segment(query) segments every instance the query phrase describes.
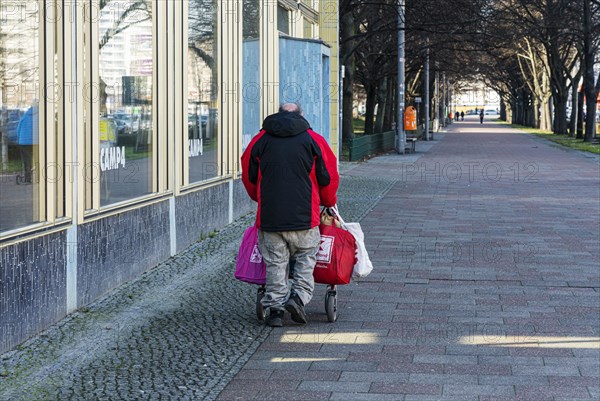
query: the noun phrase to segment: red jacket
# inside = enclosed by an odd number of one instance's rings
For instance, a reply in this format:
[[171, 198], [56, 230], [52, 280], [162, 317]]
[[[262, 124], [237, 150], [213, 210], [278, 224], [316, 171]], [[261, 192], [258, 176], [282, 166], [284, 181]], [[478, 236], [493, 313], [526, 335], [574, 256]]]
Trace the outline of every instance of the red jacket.
[[336, 157], [323, 137], [310, 129], [308, 122], [301, 115], [291, 112], [280, 112], [266, 118], [261, 131], [252, 140], [242, 156], [242, 179], [249, 196], [258, 203], [256, 223], [258, 228], [264, 231], [288, 231], [307, 230], [320, 224], [320, 205], [331, 207], [337, 203], [336, 193], [339, 185], [339, 177]]

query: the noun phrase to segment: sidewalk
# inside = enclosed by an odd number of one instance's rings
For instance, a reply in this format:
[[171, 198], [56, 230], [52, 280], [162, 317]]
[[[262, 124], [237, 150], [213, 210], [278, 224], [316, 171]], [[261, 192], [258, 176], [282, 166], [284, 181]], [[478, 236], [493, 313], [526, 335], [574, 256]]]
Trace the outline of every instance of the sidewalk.
[[421, 400], [492, 401], [585, 400], [600, 399], [600, 361], [599, 196], [600, 181], [598, 164], [578, 154], [556, 148], [539, 139], [502, 126], [468, 121], [453, 124], [449, 132], [424, 155], [383, 156], [345, 170], [347, 175], [370, 177], [394, 177], [399, 180], [362, 222], [375, 270], [370, 276], [339, 289], [339, 320], [334, 324], [325, 322], [322, 287], [308, 308], [310, 323], [305, 327], [291, 326], [272, 332], [240, 372], [220, 395], [219, 400]]
[[[272, 330], [257, 321], [255, 311], [256, 287], [233, 279], [235, 258], [244, 230], [253, 222], [254, 216], [250, 215], [235, 222], [214, 235], [196, 244], [98, 301], [82, 309], [23, 344], [17, 350], [0, 356], [0, 401], [33, 400], [191, 400], [214, 400]], [[344, 176], [340, 193], [340, 206], [349, 219], [356, 220], [365, 215], [393, 185], [394, 180]]]
[[469, 120], [453, 124], [446, 134], [437, 134], [434, 143], [418, 142], [416, 155], [386, 155], [361, 163], [344, 163], [339, 207], [346, 220], [361, 221], [375, 270], [368, 277], [338, 288], [338, 322], [328, 324], [324, 309], [324, 286], [319, 284], [313, 301], [308, 306], [309, 324], [298, 327], [286, 316], [286, 327], [276, 330], [257, 323], [254, 311], [256, 287], [233, 280], [234, 259], [242, 232], [252, 220], [252, 215], [232, 224], [213, 237], [199, 243], [23, 345], [19, 349], [0, 358], [0, 400], [298, 400], [344, 400], [571, 401], [600, 399], [600, 299], [599, 204], [600, 172], [597, 160], [551, 146], [546, 141], [503, 126]]

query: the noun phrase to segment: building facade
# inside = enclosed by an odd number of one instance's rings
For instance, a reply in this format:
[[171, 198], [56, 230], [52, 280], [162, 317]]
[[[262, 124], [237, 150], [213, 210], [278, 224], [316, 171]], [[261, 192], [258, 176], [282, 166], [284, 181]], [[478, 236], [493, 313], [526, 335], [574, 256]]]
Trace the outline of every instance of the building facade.
[[486, 86], [483, 82], [482, 82], [465, 85], [456, 93], [456, 100], [451, 105], [451, 111], [457, 111], [470, 112], [475, 115], [476, 109], [479, 110], [483, 109], [487, 111], [492, 111], [496, 112], [500, 110], [500, 97], [496, 91]]
[[280, 101], [300, 102], [314, 128], [325, 136], [334, 150], [338, 150], [339, 90], [337, 1], [243, 0], [2, 0], [0, 7], [0, 353], [12, 348], [23, 340], [191, 245], [202, 236], [255, 209], [241, 184], [239, 160], [245, 146], [258, 131], [265, 116], [277, 111]]

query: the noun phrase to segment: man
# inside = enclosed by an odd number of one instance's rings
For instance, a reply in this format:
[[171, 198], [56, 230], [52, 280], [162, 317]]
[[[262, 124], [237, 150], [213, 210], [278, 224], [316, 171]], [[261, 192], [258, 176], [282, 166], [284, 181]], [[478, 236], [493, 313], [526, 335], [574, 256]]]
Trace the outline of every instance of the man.
[[[299, 104], [287, 103], [281, 106], [278, 113], [268, 116], [263, 123], [263, 129], [252, 140], [242, 156], [242, 179], [249, 196], [258, 203], [256, 222], [259, 232], [259, 248], [266, 266], [266, 291], [262, 301], [263, 307], [271, 309], [266, 323], [274, 328], [283, 326], [284, 309], [288, 311], [295, 322], [303, 324], [307, 322], [304, 306], [311, 300], [314, 288], [313, 271], [320, 242], [319, 226], [320, 220], [320, 205], [331, 207], [337, 203], [336, 193], [339, 183], [336, 158], [324, 138], [312, 130], [308, 122], [304, 119]], [[296, 260], [291, 272], [291, 288], [288, 288], [288, 269], [290, 258]]]

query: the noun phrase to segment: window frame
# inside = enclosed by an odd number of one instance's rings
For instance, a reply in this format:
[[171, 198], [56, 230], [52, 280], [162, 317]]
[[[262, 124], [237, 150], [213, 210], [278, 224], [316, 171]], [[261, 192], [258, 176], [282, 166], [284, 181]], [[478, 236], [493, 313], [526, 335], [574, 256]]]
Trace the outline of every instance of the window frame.
[[[85, 26], [81, 30], [87, 39], [81, 38], [79, 65], [83, 63], [83, 50], [87, 56], [85, 68], [80, 69], [83, 75], [82, 110], [80, 119], [84, 136], [82, 153], [78, 154], [83, 161], [83, 168], [80, 173], [83, 192], [79, 198], [80, 210], [83, 219], [87, 220], [125, 210], [138, 208], [142, 204], [155, 202], [172, 193], [167, 187], [168, 175], [167, 100], [160, 98], [160, 94], [167, 88], [167, 12], [170, 2], [158, 0], [151, 0], [152, 8], [153, 59], [152, 92], [152, 165], [151, 179], [152, 185], [150, 193], [102, 206], [100, 202], [101, 188], [100, 175], [90, 181], [87, 172], [94, 174], [100, 170], [99, 102], [94, 101], [93, 88], [99, 87], [99, 14], [94, 18], [92, 12], [99, 9], [99, 0], [87, 0], [83, 7], [82, 20]], [[89, 88], [86, 94], [85, 88]], [[85, 110], [85, 118], [82, 111]]]
[[[229, 104], [224, 98], [224, 93], [222, 85], [229, 85], [236, 81], [231, 81], [227, 79], [231, 70], [238, 70], [236, 63], [236, 56], [231, 57], [231, 53], [239, 50], [234, 47], [238, 46], [241, 53], [241, 38], [237, 41], [233, 39], [238, 33], [241, 37], [241, 23], [237, 23], [239, 32], [232, 26], [231, 21], [235, 24], [235, 20], [240, 21], [241, 11], [241, 0], [237, 0], [233, 2], [224, 2], [216, 1], [217, 13], [217, 29], [214, 46], [217, 46], [217, 63], [215, 83], [217, 90], [217, 124], [218, 128], [217, 157], [218, 172], [216, 176], [202, 181], [190, 182], [190, 176], [188, 124], [189, 91], [188, 74], [188, 63], [189, 59], [187, 46], [189, 35], [189, 1], [175, 1], [175, 34], [176, 38], [174, 80], [178, 88], [182, 88], [181, 93], [175, 97], [175, 120], [174, 127], [176, 148], [174, 153], [175, 169], [176, 195], [216, 185], [230, 179], [232, 175], [231, 168], [234, 151], [232, 146], [240, 134], [237, 130], [232, 129], [237, 123], [238, 118], [232, 119]], [[234, 43], [227, 42], [230, 37]], [[177, 67], [178, 61], [182, 64]]]
[[[60, 73], [63, 64], [61, 43], [60, 39], [65, 34], [63, 25], [55, 22], [64, 19], [54, 14], [63, 8], [56, 6], [64, 0], [35, 0], [38, 13], [38, 85], [37, 91], [38, 105], [38, 150], [37, 155], [33, 155], [33, 163], [37, 165], [38, 185], [33, 186], [33, 205], [36, 216], [34, 223], [0, 232], [0, 247], [18, 240], [41, 232], [45, 233], [58, 225], [62, 225], [70, 219], [65, 208], [65, 217], [56, 218], [56, 201], [57, 185], [64, 181], [65, 165], [56, 165], [56, 154], [57, 150], [55, 137], [58, 126], [54, 124], [55, 112], [64, 113], [65, 107], [64, 100], [55, 106], [56, 93], [50, 93], [58, 89], [58, 94], [64, 98], [65, 93], [64, 86], [59, 74], [57, 83], [54, 76]], [[55, 166], [54, 170], [59, 177], [48, 178], [49, 166]], [[66, 135], [62, 138], [66, 143], [68, 139]]]

